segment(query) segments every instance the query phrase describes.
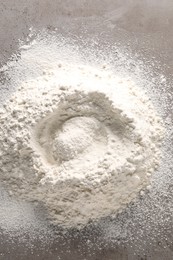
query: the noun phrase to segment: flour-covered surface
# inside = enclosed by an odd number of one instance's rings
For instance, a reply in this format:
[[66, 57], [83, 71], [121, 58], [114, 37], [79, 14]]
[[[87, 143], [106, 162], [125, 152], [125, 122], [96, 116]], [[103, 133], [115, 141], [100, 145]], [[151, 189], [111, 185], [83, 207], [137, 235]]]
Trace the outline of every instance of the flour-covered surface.
[[[18, 38], [26, 39], [27, 31], [30, 26], [53, 29], [55, 34], [59, 33], [68, 38], [66, 44], [78, 46], [81, 55], [89, 64], [102, 59], [100, 63], [109, 63], [114, 66], [114, 71], [119, 72], [124, 76], [128, 73], [130, 77], [134, 77], [136, 84], [146, 89], [158, 111], [162, 116], [167, 131], [164, 148], [164, 163], [152, 179], [152, 189], [136, 202], [130, 205], [125, 211], [115, 218], [106, 218], [94, 225], [89, 225], [84, 229], [80, 231], [71, 230], [67, 231], [47, 226], [47, 231], [41, 227], [46, 226], [44, 221], [46, 213], [27, 208], [21, 204], [6, 203], [7, 207], [2, 206], [1, 221], [1, 259], [99, 259], [172, 259], [172, 212], [173, 208], [172, 201], [172, 172], [171, 168], [172, 160], [172, 149], [170, 145], [172, 138], [172, 117], [171, 113], [172, 107], [171, 73], [172, 55], [172, 38], [171, 34], [172, 24], [172, 1], [145, 1], [141, 2], [135, 1], [110, 1], [109, 6], [102, 1], [97, 9], [98, 1], [93, 3], [75, 2], [73, 8], [66, 2], [44, 2], [25, 3], [15, 4], [11, 2], [1, 3], [4, 14], [1, 18], [7, 28], [1, 35], [3, 53], [1, 53], [2, 60], [6, 60], [16, 49], [15, 45]], [[5, 104], [16, 88], [9, 85], [10, 79], [1, 73], [4, 84], [1, 89], [1, 102]], [[25, 73], [21, 73], [20, 79], [25, 78]], [[90, 55], [86, 58], [85, 48]], [[32, 74], [36, 78], [36, 73], [33, 69]], [[66, 54], [67, 59], [74, 61]], [[20, 58], [19, 52], [15, 58]], [[6, 202], [7, 197], [3, 195]]]
[[[59, 41], [63, 41], [60, 36], [56, 38], [44, 33], [29, 44], [21, 47], [21, 56], [19, 61], [10, 62], [3, 68], [10, 79], [10, 83], [16, 87], [16, 91], [4, 105], [0, 112], [1, 117], [0, 136], [6, 136], [5, 142], [0, 145], [2, 156], [0, 161], [2, 165], [0, 177], [11, 196], [44, 203], [47, 207], [48, 213], [56, 223], [62, 226], [72, 226], [85, 225], [90, 221], [94, 221], [121, 211], [130, 202], [139, 195], [140, 190], [142, 195], [150, 182], [152, 173], [157, 169], [160, 163], [160, 148], [164, 133], [161, 121], [151, 102], [142, 89], [136, 86], [128, 73], [125, 78], [112, 71], [110, 65], [100, 63], [100, 67], [86, 65], [80, 56], [80, 52], [75, 51], [68, 46], [59, 47]], [[66, 61], [63, 52], [67, 54], [77, 62]], [[18, 76], [24, 74], [25, 78]]]

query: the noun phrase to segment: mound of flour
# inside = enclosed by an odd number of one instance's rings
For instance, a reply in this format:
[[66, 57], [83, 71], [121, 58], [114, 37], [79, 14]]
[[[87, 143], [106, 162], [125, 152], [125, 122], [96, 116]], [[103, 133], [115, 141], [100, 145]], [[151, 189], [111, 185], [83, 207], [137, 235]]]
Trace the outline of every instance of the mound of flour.
[[45, 64], [42, 56], [36, 55], [36, 49], [30, 48], [21, 52], [21, 58], [16, 65], [16, 75], [22, 73], [22, 64], [32, 67], [35, 61], [40, 64], [44, 63], [44, 70], [40, 65], [38, 76], [30, 73], [26, 79], [22, 79], [16, 90], [0, 110], [0, 134], [1, 138], [0, 147], [0, 179], [8, 189], [10, 195], [31, 201], [40, 201], [46, 206], [52, 219], [57, 223], [66, 226], [74, 226], [87, 223], [90, 219], [94, 220], [120, 211], [144, 189], [149, 185], [150, 176], [158, 168], [160, 155], [160, 146], [163, 135], [161, 120], [157, 115], [151, 102], [141, 89], [137, 88], [131, 79], [117, 77], [105, 66], [96, 68], [76, 63], [61, 61]]

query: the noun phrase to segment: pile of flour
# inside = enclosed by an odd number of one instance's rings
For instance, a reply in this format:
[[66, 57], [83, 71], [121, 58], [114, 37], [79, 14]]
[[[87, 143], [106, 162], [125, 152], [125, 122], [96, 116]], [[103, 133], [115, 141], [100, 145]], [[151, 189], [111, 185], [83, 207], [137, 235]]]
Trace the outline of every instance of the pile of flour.
[[10, 195], [30, 201], [40, 201], [46, 206], [52, 219], [55, 223], [68, 226], [86, 225], [89, 220], [93, 220], [119, 212], [141, 192], [149, 185], [150, 176], [158, 168], [160, 157], [160, 147], [163, 136], [163, 131], [161, 120], [157, 115], [151, 102], [144, 92], [136, 86], [130, 78], [122, 78], [117, 76], [104, 64], [97, 68], [77, 62], [55, 59], [50, 60], [51, 46], [41, 45], [41, 43], [34, 42], [21, 50], [21, 58], [16, 62], [12, 62], [4, 69], [11, 71], [11, 77], [16, 83], [16, 89], [0, 110], [0, 135], [1, 139], [0, 146], [0, 179], [8, 189]]

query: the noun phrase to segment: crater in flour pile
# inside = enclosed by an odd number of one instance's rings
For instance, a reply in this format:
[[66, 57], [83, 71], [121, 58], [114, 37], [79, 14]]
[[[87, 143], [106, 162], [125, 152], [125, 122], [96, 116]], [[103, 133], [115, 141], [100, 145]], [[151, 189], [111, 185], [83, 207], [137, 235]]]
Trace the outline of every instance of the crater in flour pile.
[[[106, 94], [98, 92], [83, 92], [78, 90], [73, 94], [67, 94], [64, 99], [59, 102], [56, 109], [51, 113], [40, 121], [38, 123], [35, 128], [35, 137], [34, 142], [38, 143], [39, 147], [38, 152], [43, 161], [58, 167], [59, 166], [52, 176], [52, 181], [54, 181], [59, 173], [66, 168], [66, 178], [73, 178], [79, 174], [80, 179], [85, 178], [90, 171], [95, 177], [95, 180], [88, 178], [88, 182], [92, 182], [100, 181], [100, 178], [96, 178], [99, 173], [104, 179], [106, 175], [101, 173], [101, 167], [108, 170], [113, 163], [121, 167], [139, 145], [133, 142], [140, 142], [141, 134], [133, 131], [135, 126], [132, 127], [133, 119], [124, 115], [122, 110], [117, 108], [112, 105], [112, 102]], [[140, 160], [144, 160], [142, 156]]]

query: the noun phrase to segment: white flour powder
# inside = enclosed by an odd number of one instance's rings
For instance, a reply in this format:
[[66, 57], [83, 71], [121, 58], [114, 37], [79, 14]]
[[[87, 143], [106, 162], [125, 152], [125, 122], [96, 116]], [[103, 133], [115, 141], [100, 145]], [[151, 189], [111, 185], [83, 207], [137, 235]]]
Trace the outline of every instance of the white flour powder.
[[1, 155], [0, 164], [0, 177], [10, 194], [31, 201], [39, 201], [44, 203], [47, 207], [53, 220], [57, 223], [67, 226], [75, 226], [79, 224], [85, 224], [91, 219], [95, 219], [115, 213], [121, 210], [136, 197], [138, 193], [149, 185], [150, 176], [158, 166], [160, 154], [159, 149], [163, 134], [161, 123], [150, 101], [142, 91], [136, 87], [134, 82], [128, 78], [118, 78], [105, 66], [98, 68], [83, 65], [79, 63], [70, 63], [63, 60], [61, 62], [55, 59], [50, 62], [48, 46], [45, 47], [33, 42], [30, 48], [21, 51], [21, 58], [15, 65], [11, 62], [14, 78], [25, 73], [25, 79], [18, 80], [17, 89], [0, 111], [0, 151]]

